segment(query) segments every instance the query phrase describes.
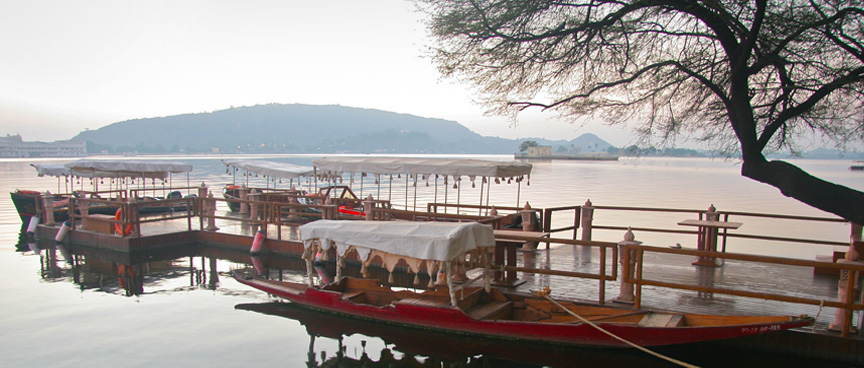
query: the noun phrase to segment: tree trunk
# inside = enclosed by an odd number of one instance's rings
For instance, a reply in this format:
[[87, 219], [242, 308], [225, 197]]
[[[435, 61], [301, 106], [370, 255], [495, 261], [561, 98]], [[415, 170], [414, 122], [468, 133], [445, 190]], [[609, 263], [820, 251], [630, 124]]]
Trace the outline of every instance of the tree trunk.
[[808, 205], [837, 215], [856, 224], [864, 224], [864, 193], [814, 177], [803, 170], [787, 162], [778, 160], [768, 161], [760, 157], [743, 160], [741, 174], [746, 177], [778, 188], [783, 195], [796, 199]]

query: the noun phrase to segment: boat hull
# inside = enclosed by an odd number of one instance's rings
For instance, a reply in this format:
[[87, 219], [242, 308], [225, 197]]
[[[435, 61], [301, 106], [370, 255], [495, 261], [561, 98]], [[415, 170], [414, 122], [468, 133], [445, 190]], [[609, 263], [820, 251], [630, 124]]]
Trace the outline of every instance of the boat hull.
[[[23, 224], [28, 224], [31, 217], [37, 215], [37, 205], [36, 203], [37, 195], [26, 192], [10, 192], [11, 199], [21, 219]], [[139, 212], [142, 215], [148, 215], [172, 212], [177, 212], [186, 211], [186, 205], [182, 206], [175, 206], [171, 207], [167, 206], [140, 207]], [[93, 206], [88, 209], [89, 214], [115, 215], [120, 206], [101, 205], [99, 206]], [[69, 219], [68, 208], [64, 206], [55, 208], [54, 217], [54, 222], [62, 222]], [[55, 196], [55, 203], [66, 200], [66, 198]]]
[[[352, 317], [373, 320], [415, 328], [429, 329], [453, 333], [512, 340], [528, 340], [570, 345], [612, 347], [628, 347], [625, 343], [588, 324], [578, 323], [573, 324], [528, 322], [509, 320], [474, 320], [461, 310], [453, 307], [395, 303], [381, 307], [344, 300], [340, 292], [325, 290], [296, 283], [282, 282], [236, 276], [239, 282], [288, 300], [305, 307]], [[814, 322], [809, 318], [802, 319], [783, 317], [787, 320], [776, 320], [764, 323], [695, 327], [646, 327], [633, 324], [607, 323], [595, 323], [601, 328], [623, 339], [640, 346], [662, 346], [732, 338], [806, 326]]]

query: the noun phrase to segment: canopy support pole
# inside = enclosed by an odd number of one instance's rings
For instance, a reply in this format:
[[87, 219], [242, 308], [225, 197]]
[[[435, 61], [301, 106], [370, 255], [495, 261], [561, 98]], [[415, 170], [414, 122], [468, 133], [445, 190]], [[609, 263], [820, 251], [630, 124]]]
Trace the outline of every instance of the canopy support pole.
[[521, 179], [517, 184], [517, 198], [515, 207], [520, 207], [521, 185]]
[[461, 181], [461, 177], [460, 177], [455, 181], [457, 186], [457, 209], [456, 214], [458, 215], [461, 209], [461, 187], [462, 189]]
[[[438, 187], [438, 174], [435, 174], [434, 190], [433, 203], [437, 203]], [[436, 211], [437, 213], [437, 208]]]
[[479, 202], [480, 206], [478, 210], [478, 216], [482, 216], [483, 214], [483, 207], [484, 209], [483, 202], [484, 186], [486, 179], [485, 177], [481, 177], [481, 186]]
[[448, 197], [449, 185], [446, 174], [444, 177], [445, 178], [444, 183], [445, 190], [444, 197], [445, 211], [443, 212], [447, 213], [448, 212], [447, 209]]
[[448, 287], [448, 291], [450, 296], [451, 304], [454, 307], [458, 307], [456, 299], [455, 291], [453, 287], [452, 276], [452, 261], [448, 261], [444, 263], [445, 268], [445, 272], [446, 282]]
[[416, 213], [417, 195], [417, 190], [418, 178], [416, 173], [414, 176], [413, 186], [414, 186], [413, 206], [413, 211], [415, 211]]
[[489, 213], [490, 200], [491, 184], [492, 180], [490, 177], [487, 181], [486, 200], [486, 215], [490, 214]]

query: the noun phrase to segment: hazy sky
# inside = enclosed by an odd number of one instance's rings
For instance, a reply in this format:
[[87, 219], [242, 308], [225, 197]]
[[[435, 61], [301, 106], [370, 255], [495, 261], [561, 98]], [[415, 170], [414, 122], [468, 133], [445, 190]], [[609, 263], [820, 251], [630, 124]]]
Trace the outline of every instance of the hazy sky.
[[261, 0], [232, 1], [208, 0], [136, 1], [108, 0], [3, 0], [0, 9], [0, 135], [20, 133], [24, 139], [45, 141], [68, 139], [84, 129], [95, 129], [121, 120], [213, 111], [239, 106], [273, 103], [332, 104], [390, 111], [457, 121], [480, 134], [510, 138], [535, 136], [569, 140], [589, 131], [619, 147], [630, 143], [629, 134], [619, 128], [608, 128], [599, 123], [581, 127], [557, 120], [550, 114], [531, 113], [513, 126], [503, 118], [483, 116], [483, 109], [472, 102], [471, 87], [442, 79], [426, 55], [428, 42], [421, 14], [415, 12], [411, 3], [401, 0], [347, 0], [313, 1]]

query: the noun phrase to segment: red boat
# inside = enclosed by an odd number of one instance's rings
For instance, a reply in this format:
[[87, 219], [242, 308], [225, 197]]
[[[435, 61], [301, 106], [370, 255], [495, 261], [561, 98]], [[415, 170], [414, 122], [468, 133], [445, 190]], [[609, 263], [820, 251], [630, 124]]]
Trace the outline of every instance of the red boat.
[[[335, 245], [337, 257], [342, 258], [349, 252], [356, 251], [364, 265], [382, 254], [382, 249], [387, 249], [395, 258], [381, 257], [386, 269], [403, 260], [413, 269], [421, 258], [432, 271], [440, 261], [446, 271], [447, 284], [418, 293], [382, 286], [377, 279], [341, 278], [337, 270], [336, 282], [320, 286], [310, 284], [269, 280], [263, 278], [234, 276], [242, 283], [309, 308], [359, 318], [406, 326], [482, 337], [590, 346], [616, 347], [669, 345], [730, 338], [783, 330], [810, 325], [815, 321], [809, 317], [765, 316], [728, 316], [635, 310], [555, 300], [546, 295], [510, 293], [491, 287], [463, 287], [458, 291], [449, 280], [452, 262], [463, 260], [466, 253], [478, 254], [487, 266], [489, 258], [482, 255], [494, 248], [494, 237], [489, 226], [473, 223], [429, 223], [320, 220], [301, 226], [301, 234], [309, 254], [315, 254]], [[415, 244], [400, 246], [408, 239]], [[358, 235], [362, 229], [370, 235]]]

